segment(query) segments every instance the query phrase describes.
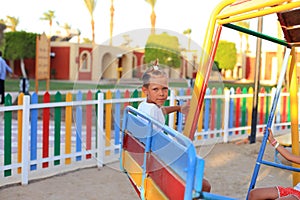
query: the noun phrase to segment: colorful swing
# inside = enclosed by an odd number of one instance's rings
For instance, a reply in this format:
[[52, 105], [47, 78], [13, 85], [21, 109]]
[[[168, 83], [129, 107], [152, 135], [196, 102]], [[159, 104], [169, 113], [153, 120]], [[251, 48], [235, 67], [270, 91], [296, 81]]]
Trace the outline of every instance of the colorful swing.
[[[184, 135], [166, 126], [163, 126], [154, 120], [144, 115], [132, 107], [128, 106], [124, 111], [124, 115], [122, 133], [122, 144], [120, 159], [120, 167], [123, 172], [127, 174], [140, 199], [186, 199], [232, 199], [234, 198], [203, 192], [201, 190], [204, 167], [204, 160], [196, 154], [195, 148], [192, 142], [196, 129], [198, 120], [214, 59], [223, 26], [261, 38], [287, 47], [275, 97], [268, 122], [267, 127], [271, 127], [283, 80], [289, 61], [289, 56], [294, 54], [294, 46], [298, 44], [300, 40], [295, 35], [300, 29], [296, 28], [295, 30], [289, 26], [283, 25], [291, 25], [292, 21], [282, 23], [287, 42], [282, 40], [249, 30], [230, 23], [277, 13], [284, 19], [288, 19], [287, 15], [291, 14], [295, 9], [300, 7], [300, 1], [280, 0], [224, 0], [215, 8], [211, 16], [204, 41], [203, 48], [207, 54], [202, 54], [193, 90], [190, 111], [187, 118], [184, 130]], [[268, 131], [264, 136], [248, 192], [255, 187], [255, 183], [259, 170], [261, 164], [292, 170], [300, 172], [300, 169], [271, 162], [262, 160], [263, 155], [268, 135]], [[295, 66], [295, 60], [292, 59], [290, 71], [291, 73], [291, 85], [290, 89], [291, 97], [291, 103], [296, 109], [292, 109], [292, 112], [297, 112], [297, 81]], [[292, 118], [291, 122], [296, 128], [292, 129], [292, 135], [295, 136], [298, 144], [298, 118]], [[292, 138], [294, 147], [299, 151], [299, 145], [294, 145], [294, 138]], [[297, 113], [292, 113], [291, 116], [297, 116]]]
[[124, 112], [120, 161], [120, 167], [123, 172], [126, 173], [129, 179], [140, 199], [154, 200], [167, 199], [178, 200], [205, 199], [228, 200], [232, 198], [201, 191], [202, 187], [202, 182], [204, 171], [204, 160], [196, 154], [196, 150], [191, 140], [173, 129], [154, 120], [129, 105]]

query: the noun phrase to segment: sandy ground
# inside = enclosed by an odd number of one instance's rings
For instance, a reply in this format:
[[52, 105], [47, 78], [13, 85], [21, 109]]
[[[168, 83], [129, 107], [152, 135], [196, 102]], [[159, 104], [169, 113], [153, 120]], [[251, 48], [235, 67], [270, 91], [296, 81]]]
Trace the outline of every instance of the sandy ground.
[[[39, 180], [32, 181], [26, 186], [14, 185], [0, 188], [0, 200], [74, 200], [81, 199], [92, 200], [96, 199], [111, 200], [117, 199], [122, 200], [129, 200], [139, 199], [126, 176], [126, 175], [120, 172], [118, 163], [114, 163], [97, 170], [96, 167], [78, 170], [61, 175]], [[216, 193], [221, 195], [230, 196], [239, 199], [245, 199], [248, 189], [260, 147], [260, 140], [253, 144], [239, 144], [231, 143], [211, 145], [206, 147], [202, 147], [198, 149], [198, 153], [205, 158], [205, 176], [210, 182], [212, 186], [212, 193]], [[255, 187], [276, 185], [292, 186], [292, 176], [291, 172], [275, 168], [262, 165], [260, 169], [258, 178]], [[268, 144], [263, 159], [273, 161], [274, 157], [274, 149]]]

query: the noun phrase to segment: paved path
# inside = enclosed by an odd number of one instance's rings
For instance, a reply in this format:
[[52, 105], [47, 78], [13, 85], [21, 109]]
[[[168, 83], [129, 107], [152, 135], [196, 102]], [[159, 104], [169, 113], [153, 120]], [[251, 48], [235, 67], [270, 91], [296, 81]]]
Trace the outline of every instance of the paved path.
[[119, 169], [119, 164], [115, 162], [114, 166], [109, 165], [99, 169], [95, 167], [77, 170], [75, 171], [62, 174], [44, 179], [36, 180], [31, 182], [25, 186], [17, 185], [0, 188], [0, 199], [3, 200], [71, 200], [116, 200], [114, 199], [123, 200], [138, 200], [138, 197], [125, 173], [122, 173]]

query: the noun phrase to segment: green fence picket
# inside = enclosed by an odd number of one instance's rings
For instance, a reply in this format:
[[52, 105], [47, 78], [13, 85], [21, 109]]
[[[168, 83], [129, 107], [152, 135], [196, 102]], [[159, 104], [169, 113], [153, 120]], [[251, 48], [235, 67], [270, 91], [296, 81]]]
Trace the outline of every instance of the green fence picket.
[[[265, 103], [266, 107], [265, 114], [265, 118], [264, 122], [267, 123], [269, 116], [269, 114], [270, 110], [269, 112], [270, 106], [270, 99], [271, 97], [270, 96], [266, 96], [265, 100], [266, 98], [266, 105]], [[270, 88], [266, 88], [266, 94], [269, 94], [270, 92]]]
[[[137, 89], [135, 89], [132, 94], [131, 98], [138, 98], [139, 97], [139, 93]], [[135, 108], [137, 109], [139, 104], [139, 102], [132, 102], [132, 104], [131, 105]]]
[[[54, 110], [54, 154], [55, 156], [59, 156], [60, 154], [60, 147], [61, 129], [61, 107], [55, 107]], [[62, 96], [60, 92], [57, 92], [55, 95], [55, 102], [62, 102]], [[54, 163], [54, 165], [58, 165], [60, 164], [60, 160], [55, 160]]]
[[[12, 120], [12, 111], [5, 111], [4, 114], [4, 165], [10, 165], [12, 160]], [[5, 106], [11, 106], [12, 104], [12, 98], [10, 94], [7, 94], [5, 98]], [[5, 177], [10, 176], [12, 175], [11, 170], [12, 169], [6, 169], [8, 170], [4, 170], [4, 175]]]
[[[244, 127], [246, 126], [247, 110], [247, 99], [248, 98], [244, 97], [242, 99], [242, 111], [241, 111], [242, 113], [241, 126]], [[242, 91], [242, 94], [246, 94], [248, 93], [247, 88], [244, 87]], [[243, 130], [241, 132], [242, 135], [246, 133], [245, 132], [247, 131]]]
[[[218, 116], [217, 117], [216, 126], [217, 130], [221, 130], [222, 117], [221, 113], [223, 113], [222, 110], [222, 100], [221, 98], [217, 98], [217, 109], [216, 113], [220, 113], [216, 115]], [[217, 93], [217, 95], [222, 95], [223, 91], [221, 88], [218, 88]], [[217, 133], [217, 137], [220, 137], [220, 133]]]

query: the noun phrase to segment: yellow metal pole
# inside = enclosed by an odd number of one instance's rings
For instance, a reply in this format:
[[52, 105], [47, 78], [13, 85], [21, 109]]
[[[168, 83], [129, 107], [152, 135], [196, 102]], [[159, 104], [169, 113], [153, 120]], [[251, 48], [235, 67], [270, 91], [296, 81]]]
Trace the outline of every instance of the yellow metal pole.
[[203, 44], [203, 49], [204, 53], [203, 54], [200, 58], [200, 65], [198, 66], [203, 67], [204, 65], [204, 63], [206, 63], [211, 50], [213, 40], [213, 36], [215, 31], [216, 21], [218, 14], [227, 6], [236, 1], [234, 0], [227, 0], [223, 1], [219, 4], [216, 7], [213, 11], [210, 17], [208, 25], [206, 31]]
[[294, 1], [296, 2], [292, 2], [285, 4], [279, 5], [271, 7], [264, 8], [265, 5], [264, 4], [260, 5], [260, 7], [255, 6], [251, 11], [252, 12], [246, 12], [243, 14], [241, 9], [239, 12], [230, 12], [225, 14], [221, 14], [217, 16], [217, 19], [219, 19], [218, 23], [221, 24], [226, 24], [244, 20], [249, 19], [255, 18], [271, 14], [285, 11], [290, 10], [294, 8], [298, 8], [300, 5], [300, 1]]
[[[296, 155], [299, 155], [299, 140], [298, 119], [298, 99], [297, 94], [298, 90], [297, 69], [295, 64], [296, 56], [295, 49], [293, 46], [291, 54], [290, 71], [289, 75], [290, 81], [290, 105], [292, 109], [291, 110], [291, 128], [292, 148], [292, 153]], [[298, 183], [300, 182], [300, 173], [298, 172], [292, 172], [293, 174], [293, 184], [294, 186]], [[294, 164], [293, 162], [292, 166], [295, 167], [299, 168], [300, 166], [299, 164]]]
[[210, 72], [206, 69], [209, 58], [209, 54], [210, 54], [213, 41], [213, 37], [215, 30], [216, 21], [216, 17], [220, 12], [225, 7], [233, 3], [236, 0], [227, 0], [223, 1], [219, 4], [217, 6], [213, 11], [210, 17], [210, 19], [207, 27], [203, 45], [203, 51], [200, 57], [200, 62], [195, 81], [195, 85], [193, 89], [191, 102], [190, 103], [190, 110], [188, 114], [186, 122], [183, 133], [188, 137], [192, 134], [190, 134], [192, 126], [194, 120], [198, 120], [199, 119], [194, 119], [196, 108], [197, 108], [198, 100], [202, 90], [207, 88], [203, 88], [203, 84], [204, 78], [206, 73]]
[[[186, 124], [183, 133], [188, 136], [192, 139], [194, 137], [190, 137], [193, 131], [193, 124], [194, 120], [198, 120], [196, 114], [199, 107], [199, 97], [207, 87], [203, 84], [206, 76], [211, 72], [207, 68], [207, 64], [209, 60], [210, 55], [213, 42], [213, 35], [215, 34], [216, 22], [220, 25], [235, 22], [253, 18], [260, 17], [266, 15], [284, 11], [289, 10], [300, 7], [300, 1], [278, 0], [271, 0], [267, 1], [257, 0], [253, 0], [245, 3], [237, 4], [233, 5], [237, 1], [233, 0], [224, 0], [216, 6], [211, 15], [206, 32], [203, 45], [203, 51], [200, 57], [199, 69], [198, 69], [195, 81], [195, 85], [193, 89], [192, 98], [190, 104], [190, 111], [187, 117]], [[230, 8], [229, 5], [232, 5]]]

